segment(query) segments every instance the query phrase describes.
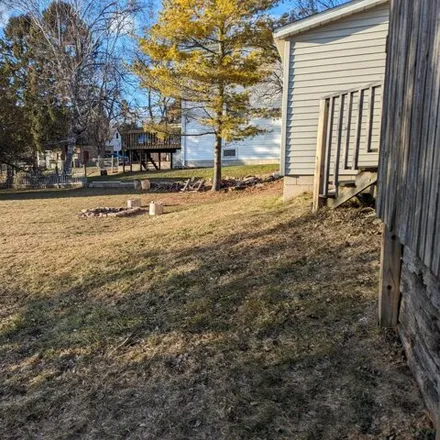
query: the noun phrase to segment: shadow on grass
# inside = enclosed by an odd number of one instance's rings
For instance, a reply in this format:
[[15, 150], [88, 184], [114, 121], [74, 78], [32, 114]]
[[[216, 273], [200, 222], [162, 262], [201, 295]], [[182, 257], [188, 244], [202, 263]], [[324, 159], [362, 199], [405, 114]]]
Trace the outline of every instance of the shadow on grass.
[[163, 181], [167, 182], [182, 181], [192, 177], [198, 179], [211, 177], [212, 169], [206, 168], [200, 169], [177, 170], [169, 170], [151, 171], [147, 172], [143, 171], [141, 172], [137, 171], [104, 176], [92, 176], [88, 178], [89, 182], [98, 181], [112, 181], [116, 180], [129, 181], [147, 179], [154, 181]]
[[22, 200], [45, 199], [53, 199], [74, 198], [78, 197], [82, 198], [87, 197], [94, 197], [129, 194], [139, 194], [139, 191], [128, 188], [119, 189], [119, 188], [98, 189], [86, 188], [72, 188], [70, 189], [52, 189], [30, 190], [6, 190], [0, 191], [0, 201], [5, 200]]
[[[417, 431], [411, 421], [422, 418], [423, 411], [411, 378], [400, 357], [394, 341], [387, 340], [375, 330], [375, 307], [371, 299], [377, 281], [373, 263], [377, 260], [377, 248], [373, 239], [364, 246], [350, 245], [342, 234], [350, 229], [346, 224], [339, 234], [330, 234], [334, 220], [322, 212], [319, 216], [306, 215], [262, 231], [234, 234], [216, 243], [172, 251], [161, 250], [143, 255], [145, 263], [133, 268], [128, 264], [107, 278], [94, 273], [76, 288], [43, 298], [25, 300], [22, 309], [1, 331], [3, 381], [0, 390], [4, 401], [1, 413], [4, 438], [49, 438], [218, 439], [307, 439], [378, 438], [394, 435], [401, 429], [414, 429], [414, 438], [431, 438], [424, 427]], [[92, 292], [105, 290], [106, 285], [134, 279], [140, 280], [128, 294], [96, 298]], [[320, 236], [320, 242], [311, 246], [310, 235]]]

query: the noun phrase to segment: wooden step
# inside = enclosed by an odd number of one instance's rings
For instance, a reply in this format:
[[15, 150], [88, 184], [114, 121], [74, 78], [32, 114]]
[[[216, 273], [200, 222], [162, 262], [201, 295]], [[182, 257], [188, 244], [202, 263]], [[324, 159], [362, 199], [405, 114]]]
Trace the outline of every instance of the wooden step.
[[377, 173], [378, 169], [378, 166], [361, 166], [359, 167], [358, 168], [359, 172], [370, 172]]
[[320, 198], [325, 199], [335, 199], [336, 197], [336, 193], [334, 192], [330, 192], [326, 195], [322, 194], [319, 195]]
[[339, 192], [338, 197], [333, 199], [329, 199], [327, 203], [328, 206], [334, 209], [340, 206], [361, 193], [373, 185], [377, 183], [377, 172], [369, 172], [365, 171], [360, 173], [356, 178], [356, 187], [348, 187], [342, 188]]
[[355, 180], [351, 180], [349, 181], [343, 181], [339, 182], [339, 186], [341, 187], [352, 188], [356, 187], [356, 182]]
[[151, 156], [148, 157], [149, 162], [153, 164], [154, 168], [157, 170], [159, 170], [159, 168], [157, 164], [155, 162]]
[[361, 171], [356, 177], [355, 181], [356, 187], [362, 186], [369, 180], [373, 180], [377, 181], [377, 171]]

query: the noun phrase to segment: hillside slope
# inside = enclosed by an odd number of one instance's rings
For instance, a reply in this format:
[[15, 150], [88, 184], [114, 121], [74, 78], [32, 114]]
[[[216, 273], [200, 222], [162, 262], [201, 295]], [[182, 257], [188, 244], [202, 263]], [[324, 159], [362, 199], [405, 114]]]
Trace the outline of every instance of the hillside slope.
[[416, 386], [406, 366], [399, 343], [392, 333], [383, 333], [376, 328], [376, 298], [379, 263], [379, 226], [370, 210], [347, 209], [310, 215], [310, 200], [304, 197], [285, 205], [280, 201], [280, 181], [263, 189], [227, 194], [196, 193], [143, 196], [144, 204], [152, 199], [165, 201], [167, 214], [156, 218], [148, 217], [78, 219], [76, 215], [83, 208], [124, 205], [127, 194], [108, 195], [87, 190], [0, 196], [0, 314], [0, 394], [0, 428], [3, 439], [253, 439], [433, 439]]

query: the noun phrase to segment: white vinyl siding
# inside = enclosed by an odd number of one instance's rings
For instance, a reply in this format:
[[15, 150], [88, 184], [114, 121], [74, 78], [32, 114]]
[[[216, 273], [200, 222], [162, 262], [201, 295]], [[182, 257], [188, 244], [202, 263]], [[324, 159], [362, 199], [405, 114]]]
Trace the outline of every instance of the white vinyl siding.
[[[386, 42], [388, 31], [389, 7], [382, 5], [309, 31], [294, 37], [291, 41], [289, 82], [286, 115], [285, 171], [287, 175], [313, 175], [314, 171], [319, 110], [319, 100], [324, 96], [342, 91], [361, 87], [373, 83], [383, 82], [385, 73], [386, 55]], [[376, 124], [373, 134], [373, 145], [378, 143], [380, 127]], [[379, 117], [381, 109], [375, 108], [375, 117]]]
[[186, 162], [201, 161], [199, 162], [208, 161], [213, 161], [215, 139], [214, 135], [210, 134], [202, 135], [206, 132], [209, 132], [210, 128], [204, 126], [197, 121], [197, 119], [188, 119], [184, 126], [184, 134], [182, 150], [182, 160], [186, 166]]
[[[261, 129], [267, 130], [265, 133], [240, 141], [231, 142], [224, 144], [224, 149], [236, 149], [236, 154], [235, 158], [222, 156], [224, 160], [235, 160], [244, 163], [248, 162], [257, 163], [266, 163], [270, 161], [276, 164], [280, 159], [281, 131], [281, 119], [255, 119], [250, 122]], [[200, 136], [199, 134], [209, 130], [193, 119], [186, 123], [184, 145], [183, 158], [186, 163], [198, 165], [202, 165], [206, 162], [213, 162], [215, 139], [213, 135], [208, 135]]]

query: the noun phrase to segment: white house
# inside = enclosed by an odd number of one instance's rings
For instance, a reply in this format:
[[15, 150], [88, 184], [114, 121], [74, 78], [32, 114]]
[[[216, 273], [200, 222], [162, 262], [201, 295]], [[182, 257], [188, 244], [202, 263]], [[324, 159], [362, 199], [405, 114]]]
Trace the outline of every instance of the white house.
[[[284, 75], [284, 85], [282, 109], [281, 158], [281, 172], [284, 176], [284, 196], [288, 199], [302, 192], [313, 190], [321, 99], [333, 94], [330, 113], [330, 140], [336, 136], [345, 149], [345, 162], [352, 161], [352, 144], [357, 143], [358, 166], [376, 164], [380, 132], [381, 102], [381, 84], [384, 80], [386, 63], [386, 49], [389, 21], [389, 0], [355, 0], [338, 7], [293, 23], [275, 31], [274, 36], [283, 61]], [[341, 172], [354, 174], [354, 167], [346, 167]], [[329, 150], [333, 160], [336, 152]], [[360, 107], [360, 117], [356, 113]]]
[[[274, 119], [254, 119], [250, 121], [251, 124], [266, 131], [262, 134], [240, 141], [226, 143], [223, 147], [222, 158], [224, 165], [254, 164], [276, 164], [280, 162], [281, 126], [281, 118]], [[185, 111], [192, 103], [183, 103], [182, 122], [182, 144], [180, 162], [183, 167], [208, 167], [213, 166], [215, 137], [211, 134], [202, 135], [210, 129], [200, 124], [197, 119], [198, 114], [193, 111]], [[267, 107], [281, 109], [281, 95], [276, 93], [268, 94], [267, 89], [263, 92], [257, 88], [252, 92], [251, 100], [258, 100], [261, 107], [261, 98]]]
[[122, 139], [117, 127], [112, 127], [109, 140], [106, 143], [106, 150], [113, 153], [120, 153], [122, 148]]

